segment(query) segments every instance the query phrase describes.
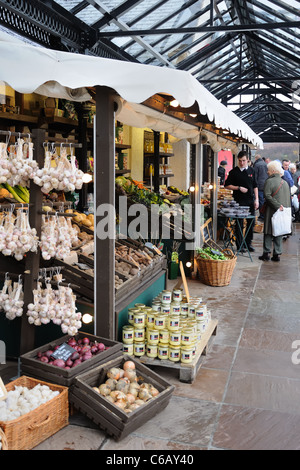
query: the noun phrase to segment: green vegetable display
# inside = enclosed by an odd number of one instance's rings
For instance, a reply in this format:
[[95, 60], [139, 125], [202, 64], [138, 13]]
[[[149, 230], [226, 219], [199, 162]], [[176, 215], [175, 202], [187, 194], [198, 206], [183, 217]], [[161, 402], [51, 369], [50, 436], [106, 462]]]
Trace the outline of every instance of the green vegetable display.
[[209, 247], [205, 247], [207, 248], [196, 248], [196, 252], [198, 256], [204, 259], [220, 260], [221, 261], [229, 259], [224, 255], [224, 254], [217, 250], [215, 250]]

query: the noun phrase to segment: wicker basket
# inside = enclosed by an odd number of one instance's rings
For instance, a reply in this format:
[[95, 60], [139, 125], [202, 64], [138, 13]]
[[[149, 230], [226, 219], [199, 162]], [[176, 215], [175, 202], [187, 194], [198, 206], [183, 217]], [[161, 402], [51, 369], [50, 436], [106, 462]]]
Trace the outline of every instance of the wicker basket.
[[2, 445], [2, 449], [0, 450], [8, 450], [8, 445], [6, 437], [2, 429], [0, 427], [0, 436]]
[[48, 383], [25, 376], [21, 377], [7, 384], [6, 387], [7, 391], [14, 390], [14, 386], [23, 386], [32, 389], [38, 384], [47, 385], [51, 390], [60, 392], [59, 395], [26, 414], [16, 419], [9, 421], [0, 421], [0, 426], [3, 430], [6, 437], [9, 450], [30, 450], [48, 438], [67, 425], [69, 420], [68, 388]]
[[212, 286], [225, 286], [230, 284], [230, 283], [234, 268], [236, 264], [237, 258], [234, 254], [230, 249], [219, 250], [229, 259], [225, 260], [215, 260], [205, 259], [198, 256], [196, 259], [200, 278], [203, 283]]

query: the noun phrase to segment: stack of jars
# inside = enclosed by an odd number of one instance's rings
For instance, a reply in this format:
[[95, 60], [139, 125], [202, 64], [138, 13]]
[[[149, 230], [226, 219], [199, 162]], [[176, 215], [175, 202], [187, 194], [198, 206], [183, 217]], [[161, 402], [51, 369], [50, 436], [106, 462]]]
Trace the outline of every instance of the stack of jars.
[[139, 357], [146, 355], [151, 358], [157, 358], [174, 362], [191, 363], [196, 353], [198, 343], [201, 339], [201, 335], [205, 332], [208, 323], [210, 319], [210, 313], [207, 309], [206, 303], [204, 303], [200, 297], [191, 297], [189, 304], [184, 296], [181, 289], [176, 289], [172, 291], [163, 290], [152, 302], [151, 307], [140, 304], [135, 304], [134, 308], [128, 309], [128, 325], [123, 326], [123, 352], [127, 354]]

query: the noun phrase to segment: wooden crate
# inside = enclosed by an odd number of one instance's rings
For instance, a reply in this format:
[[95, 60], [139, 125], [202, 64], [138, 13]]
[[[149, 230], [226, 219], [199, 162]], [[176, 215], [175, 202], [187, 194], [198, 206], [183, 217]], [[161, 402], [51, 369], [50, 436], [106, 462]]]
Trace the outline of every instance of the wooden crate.
[[[70, 403], [79, 411], [86, 415], [92, 420], [102, 429], [117, 440], [120, 440], [132, 432], [145, 423], [159, 412], [166, 407], [173, 391], [175, 387], [167, 382], [157, 374], [130, 356], [123, 355], [78, 376], [70, 390]], [[129, 413], [125, 412], [111, 403], [92, 388], [105, 382], [107, 371], [112, 367], [122, 367], [126, 360], [130, 360], [134, 362], [136, 366], [137, 374], [143, 378], [145, 382], [150, 383], [160, 391], [159, 395], [151, 399], [139, 408]]]
[[122, 343], [114, 341], [82, 332], [80, 332], [74, 337], [77, 339], [87, 337], [92, 341], [104, 342], [103, 343], [110, 348], [94, 356], [90, 359], [70, 369], [62, 369], [56, 366], [42, 362], [37, 359], [37, 353], [42, 352], [68, 341], [68, 339], [72, 336], [66, 335], [43, 346], [24, 354], [20, 358], [21, 373], [33, 377], [69, 387], [73, 382], [76, 376], [106, 361], [119, 355], [123, 347]]
[[207, 330], [201, 335], [201, 339], [198, 344], [196, 353], [195, 357], [191, 363], [186, 364], [179, 362], [173, 362], [169, 360], [162, 360], [158, 358], [150, 358], [146, 355], [139, 358], [139, 361], [144, 364], [151, 367], [152, 366], [164, 367], [170, 369], [174, 369], [178, 370], [179, 376], [179, 381], [186, 383], [193, 383], [196, 377], [198, 371], [202, 365], [203, 359], [212, 340], [212, 337], [216, 335], [218, 320], [211, 320], [208, 325]]
[[0, 426], [5, 434], [7, 442], [8, 450], [29, 450], [35, 447], [40, 443], [47, 439], [64, 427], [68, 425], [69, 421], [69, 413], [68, 388], [52, 384], [25, 376], [22, 376], [17, 379], [7, 384], [6, 387], [7, 391], [14, 390], [15, 386], [23, 386], [31, 389], [39, 384], [48, 386], [54, 391], [59, 391], [59, 395], [38, 407], [34, 410], [29, 412], [18, 418], [10, 421], [0, 421]]

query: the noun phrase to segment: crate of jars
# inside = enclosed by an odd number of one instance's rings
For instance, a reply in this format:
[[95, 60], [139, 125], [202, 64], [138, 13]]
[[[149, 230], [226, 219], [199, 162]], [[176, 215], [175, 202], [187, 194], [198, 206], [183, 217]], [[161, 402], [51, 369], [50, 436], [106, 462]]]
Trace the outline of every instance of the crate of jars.
[[21, 369], [22, 373], [35, 378], [46, 380], [49, 382], [70, 387], [76, 376], [106, 361], [119, 355], [122, 351], [122, 343], [86, 333], [82, 332], [78, 332], [75, 336], [66, 335], [43, 346], [24, 354], [20, 357]]
[[124, 325], [122, 334], [123, 352], [139, 359], [142, 363], [180, 369], [180, 381], [192, 382], [203, 359], [201, 356], [205, 355], [208, 344], [216, 333], [217, 321], [212, 319], [206, 303], [199, 297], [191, 297], [188, 303], [181, 290], [177, 288], [174, 292], [164, 291], [154, 299], [151, 306], [146, 306], [142, 304], [138, 304], [128, 310], [128, 324]]
[[121, 354], [120, 356], [96, 367], [83, 374], [78, 375], [70, 390], [70, 403], [79, 411], [91, 419], [106, 433], [118, 440], [123, 438], [144, 424], [167, 406], [171, 397], [174, 387], [160, 376], [138, 361], [130, 356]]

